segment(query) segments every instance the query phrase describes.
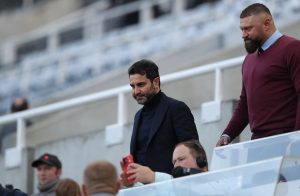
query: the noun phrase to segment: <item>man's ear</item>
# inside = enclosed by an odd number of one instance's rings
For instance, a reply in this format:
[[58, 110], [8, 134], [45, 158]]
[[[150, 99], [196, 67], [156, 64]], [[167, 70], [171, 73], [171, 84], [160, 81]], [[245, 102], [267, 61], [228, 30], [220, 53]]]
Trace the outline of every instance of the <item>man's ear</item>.
[[268, 17], [264, 20], [264, 27], [266, 31], [267, 29], [267, 31], [271, 28], [272, 22], [272, 18]]
[[56, 172], [56, 174], [59, 178], [61, 176], [62, 172], [62, 170], [61, 169], [57, 169]]
[[157, 77], [153, 79], [153, 83], [156, 89], [157, 87], [159, 90], [160, 86], [160, 77]]

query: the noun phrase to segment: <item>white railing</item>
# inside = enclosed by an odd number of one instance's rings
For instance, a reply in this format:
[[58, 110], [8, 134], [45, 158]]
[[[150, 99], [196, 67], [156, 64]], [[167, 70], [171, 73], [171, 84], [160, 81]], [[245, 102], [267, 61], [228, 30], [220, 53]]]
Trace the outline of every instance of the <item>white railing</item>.
[[[0, 73], [0, 82], [9, 84], [0, 86], [0, 94], [5, 95], [0, 105], [0, 109], [8, 111], [8, 106], [15, 92], [19, 92], [29, 98], [30, 100], [39, 101], [52, 94], [57, 93], [62, 89], [66, 89], [79, 83], [106, 73], [107, 69], [116, 69], [127, 64], [135, 59], [146, 58], [150, 58], [156, 55], [164, 55], [180, 48], [209, 39], [213, 36], [221, 36], [220, 41], [216, 38], [214, 43], [211, 44], [211, 50], [216, 50], [222, 47], [230, 47], [241, 42], [235, 36], [240, 36], [240, 32], [238, 28], [238, 20], [237, 13], [252, 1], [223, 0], [218, 3], [214, 7], [202, 6], [193, 10], [184, 12], [179, 16], [175, 14], [171, 14], [148, 25], [140, 25], [102, 36], [97, 33], [93, 34], [94, 37], [87, 36], [84, 41], [64, 48], [57, 48], [44, 53], [28, 56], [19, 63], [17, 69], [4, 71]], [[69, 16], [56, 24], [48, 25], [39, 30], [29, 35], [25, 35], [18, 40], [7, 40], [9, 44], [20, 42], [42, 36], [56, 37], [61, 30], [74, 22], [73, 19], [88, 20], [89, 16], [94, 20], [83, 24], [76, 20], [78, 27], [83, 25], [85, 29], [93, 29], [94, 26], [100, 26], [103, 17], [107, 18], [111, 17], [120, 16], [120, 13], [115, 11], [120, 9], [119, 7], [109, 10], [101, 12], [102, 6], [96, 7], [92, 6]], [[288, 3], [281, 4], [275, 0], [264, 0], [274, 11], [276, 22], [281, 23], [280, 28], [295, 19], [299, 20], [299, 17], [295, 17], [297, 13], [292, 10], [298, 7], [293, 7]], [[141, 10], [141, 2], [136, 2], [125, 6], [126, 9], [122, 9], [125, 14], [129, 10]], [[145, 6], [151, 8], [150, 4], [155, 5], [159, 2], [168, 2], [172, 0], [155, 0]], [[13, 81], [20, 80], [20, 83], [7, 82], [8, 79]], [[7, 52], [9, 47], [2, 50]], [[297, 1], [289, 0], [288, 2], [299, 2]], [[3, 55], [3, 58], [10, 55]], [[141, 43], [144, 45], [141, 49]], [[52, 29], [55, 29], [54, 34]]]
[[[212, 26], [206, 27], [206, 26], [216, 20], [226, 19], [222, 12], [215, 14], [209, 14], [207, 6], [205, 6], [184, 12], [179, 16], [175, 14], [170, 14], [147, 25], [137, 25], [115, 32], [110, 33], [100, 36], [98, 32], [93, 34], [93, 37], [87, 37], [82, 41], [69, 46], [53, 48], [42, 53], [29, 55], [22, 60], [18, 65], [16, 69], [20, 74], [14, 74], [15, 70], [9, 69], [0, 73], [0, 82], [6, 82], [7, 78], [14, 80], [19, 80], [22, 82], [16, 83], [12, 82], [8, 85], [0, 86], [0, 94], [5, 95], [5, 99], [0, 103], [0, 109], [8, 111], [8, 107], [10, 100], [14, 97], [13, 93], [19, 92], [27, 97], [31, 100], [38, 101], [50, 95], [86, 80], [98, 77], [102, 74], [106, 74], [108, 69], [117, 69], [120, 67], [125, 66], [134, 59], [149, 58], [154, 55], [160, 55], [190, 44], [207, 39], [207, 37], [221, 32], [220, 28], [212, 33]], [[17, 45], [25, 40], [30, 40], [36, 37], [42, 37], [46, 36], [50, 40], [54, 40], [50, 37], [57, 37], [60, 28], [67, 28], [65, 22], [59, 22], [56, 24], [51, 24], [44, 27], [31, 34], [22, 36], [19, 41], [16, 39], [7, 40], [8, 43]], [[103, 20], [103, 16], [109, 15], [113, 18], [112, 14], [115, 13], [114, 17], [120, 16], [120, 12], [113, 11], [119, 7], [106, 11], [93, 13], [99, 13], [95, 17], [91, 17], [93, 21], [83, 25], [85, 29], [92, 29], [101, 25], [99, 21], [96, 24], [96, 20]], [[139, 11], [143, 2], [139, 1], [126, 5], [124, 11], [128, 11], [126, 7]], [[170, 2], [171, 0], [148, 1], [151, 5], [155, 5], [159, 2]], [[66, 17], [72, 21], [71, 18], [81, 18], [79, 13], [72, 17]], [[229, 22], [222, 22], [227, 24], [226, 28], [230, 29]], [[78, 28], [84, 24], [76, 23]], [[211, 29], [207, 31], [203, 32], [204, 29]], [[4, 58], [10, 55], [3, 55]], [[82, 19], [87, 19], [86, 15]], [[2, 50], [7, 52], [7, 48]], [[149, 9], [152, 7], [147, 4]], [[197, 26], [202, 23], [201, 27]], [[62, 21], [70, 21], [66, 19]], [[141, 42], [143, 46], [141, 49]]]
[[[118, 87], [96, 93], [75, 98], [59, 102], [36, 108], [30, 109], [25, 111], [7, 115], [0, 117], [0, 124], [3, 124], [11, 122], [17, 122], [17, 132], [16, 149], [23, 149], [26, 145], [25, 128], [26, 130], [25, 120], [30, 118], [49, 113], [61, 110], [72, 107], [79, 106], [84, 104], [93, 102], [105, 99], [114, 97], [118, 97], [118, 124], [123, 125], [125, 121], [125, 103], [124, 94], [130, 92], [130, 86], [128, 85]], [[165, 84], [184, 79], [201, 75], [202, 74], [215, 71], [215, 91], [214, 100], [219, 102], [222, 98], [222, 70], [228, 68], [241, 65], [244, 58], [244, 56], [234, 58], [193, 68], [165, 75], [161, 77], [161, 82]]]

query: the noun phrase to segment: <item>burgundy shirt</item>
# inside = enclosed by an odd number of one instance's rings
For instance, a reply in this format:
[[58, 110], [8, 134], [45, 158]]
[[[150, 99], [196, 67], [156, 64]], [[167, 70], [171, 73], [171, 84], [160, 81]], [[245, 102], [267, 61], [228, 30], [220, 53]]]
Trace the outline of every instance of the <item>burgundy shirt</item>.
[[283, 35], [272, 45], [265, 51], [261, 53], [257, 52], [247, 55], [243, 63], [242, 70], [242, 76], [243, 84], [239, 102], [235, 111], [227, 127], [223, 133], [229, 135], [233, 139], [240, 134], [249, 122], [253, 134], [252, 139], [260, 138], [296, 130], [300, 130], [300, 106], [299, 102], [300, 92], [300, 41], [290, 37]]

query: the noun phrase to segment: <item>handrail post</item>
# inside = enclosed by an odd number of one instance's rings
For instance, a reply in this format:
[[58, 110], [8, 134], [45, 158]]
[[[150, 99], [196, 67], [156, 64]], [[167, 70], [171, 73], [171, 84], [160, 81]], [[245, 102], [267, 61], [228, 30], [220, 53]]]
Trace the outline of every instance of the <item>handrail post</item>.
[[222, 88], [222, 70], [220, 68], [216, 68], [215, 71], [215, 86], [214, 97], [214, 101], [221, 101], [223, 97]]
[[215, 70], [215, 75], [214, 94], [214, 100], [212, 101], [202, 103], [201, 108], [201, 122], [204, 123], [208, 123], [218, 121], [221, 119], [221, 111], [222, 91], [222, 69], [219, 67], [217, 67], [213, 70]]
[[124, 125], [126, 120], [126, 108], [125, 97], [124, 93], [119, 93], [118, 96], [118, 124], [120, 125]]
[[26, 145], [26, 140], [25, 129], [26, 131], [25, 120], [22, 118], [18, 118], [17, 121], [17, 136], [16, 145], [17, 149], [22, 150]]

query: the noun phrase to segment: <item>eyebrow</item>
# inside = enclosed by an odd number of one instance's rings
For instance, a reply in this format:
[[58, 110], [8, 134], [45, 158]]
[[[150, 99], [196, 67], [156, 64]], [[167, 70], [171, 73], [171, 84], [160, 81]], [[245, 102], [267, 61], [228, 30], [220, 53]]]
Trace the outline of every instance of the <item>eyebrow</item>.
[[173, 162], [173, 166], [175, 162], [179, 159], [186, 159], [188, 157], [184, 155], [178, 157], [176, 157], [178, 158], [172, 161]]

